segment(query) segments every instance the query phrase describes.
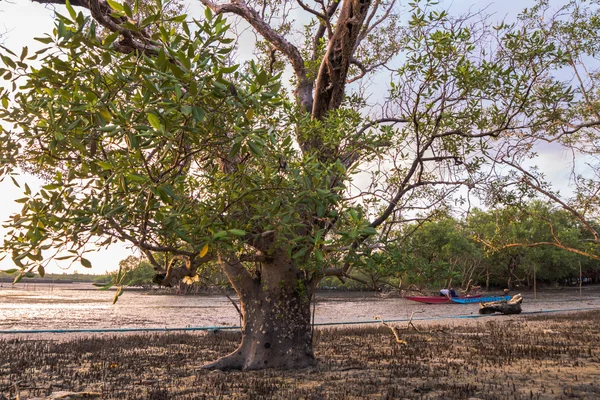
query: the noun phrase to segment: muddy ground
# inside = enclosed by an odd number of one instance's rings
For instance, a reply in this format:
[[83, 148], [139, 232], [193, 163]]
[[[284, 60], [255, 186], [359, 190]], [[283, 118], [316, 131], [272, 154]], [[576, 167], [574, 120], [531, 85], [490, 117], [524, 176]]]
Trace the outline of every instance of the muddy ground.
[[407, 330], [406, 322], [397, 324], [407, 345], [398, 344], [389, 329], [380, 325], [338, 329], [318, 329], [315, 334], [315, 352], [319, 362], [317, 367], [296, 371], [215, 372], [200, 369], [201, 364], [234, 350], [240, 339], [239, 333], [231, 332], [188, 334], [170, 333], [118, 336], [86, 337], [69, 340], [0, 339], [0, 398], [17, 399], [44, 398], [62, 391], [86, 392], [88, 398], [123, 399], [505, 399], [600, 399], [600, 311], [592, 311], [494, 318], [472, 321], [466, 324], [436, 324], [415, 322], [419, 331]]
[[[22, 285], [0, 287], [0, 332], [19, 330], [45, 330], [125, 328], [173, 328], [215, 326], [235, 326], [240, 324], [239, 315], [226, 296], [218, 294], [204, 294], [196, 296], [153, 295], [156, 291], [126, 290], [115, 305], [111, 304], [115, 291], [102, 291], [89, 284], [66, 284], [54, 285], [26, 283]], [[452, 319], [458, 324], [466, 323], [465, 317], [477, 315], [479, 306], [475, 304], [460, 305], [456, 304], [428, 305], [407, 300], [394, 295], [369, 292], [343, 292], [326, 290], [317, 292], [314, 317], [317, 324], [330, 323], [336, 324], [350, 322], [372, 322], [374, 316], [378, 315], [387, 320], [406, 320], [415, 312], [414, 318], [428, 321]], [[600, 285], [585, 285], [581, 293], [578, 288], [567, 287], [556, 290], [539, 290], [537, 295], [530, 291], [519, 292], [524, 296], [523, 313], [590, 308], [600, 309]], [[59, 339], [58, 335], [53, 334], [45, 335], [32, 333], [30, 338]], [[499, 295], [501, 290], [486, 292], [485, 295]], [[8, 338], [7, 334], [1, 333], [0, 338]], [[60, 338], [69, 338], [61, 333]]]

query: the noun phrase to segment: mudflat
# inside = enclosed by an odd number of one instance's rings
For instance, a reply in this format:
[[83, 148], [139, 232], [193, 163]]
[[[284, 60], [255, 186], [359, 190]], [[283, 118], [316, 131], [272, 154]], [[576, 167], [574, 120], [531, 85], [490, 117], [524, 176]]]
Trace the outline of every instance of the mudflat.
[[234, 350], [240, 339], [239, 333], [222, 331], [199, 334], [173, 333], [87, 337], [65, 341], [12, 339], [0, 341], [0, 398], [73, 398], [140, 399], [594, 399], [600, 398], [600, 311], [587, 311], [562, 314], [534, 315], [479, 321], [465, 325], [415, 324], [417, 330], [398, 324], [400, 337], [406, 344], [398, 343], [389, 328], [380, 325], [347, 329], [319, 329], [315, 331], [315, 352], [319, 362], [316, 367], [297, 371], [278, 371], [274, 370], [239, 372], [205, 371], [201, 367], [204, 363]]
[[[220, 326], [236, 326], [240, 324], [239, 315], [226, 296], [218, 294], [205, 294], [189, 296], [159, 294], [157, 290], [144, 291], [127, 289], [116, 304], [112, 305], [113, 291], [102, 291], [89, 284], [25, 284], [16, 285], [4, 284], [0, 288], [0, 331], [23, 330], [27, 331], [120, 328], [174, 328]], [[433, 322], [464, 325], [478, 315], [479, 304], [450, 304], [430, 305], [414, 302], [393, 295], [387, 296], [372, 292], [343, 292], [326, 290], [317, 292], [314, 316], [317, 324], [357, 322], [373, 323], [374, 316], [397, 321], [408, 319], [412, 315], [422, 323]], [[525, 313], [590, 309], [600, 309], [600, 285], [585, 285], [580, 293], [577, 287], [568, 287], [555, 290], [523, 291], [523, 309]], [[64, 340], [83, 335], [47, 334], [25, 334], [26, 338]], [[2, 334], [0, 338], [15, 338], [24, 336]], [[485, 295], [498, 295], [500, 291], [490, 291]]]
[[16, 339], [0, 339], [0, 398], [16, 399], [53, 398], [159, 399], [600, 399], [600, 310], [592, 310], [474, 319], [456, 319], [439, 322], [416, 321], [410, 329], [405, 322], [393, 323], [405, 344], [398, 343], [389, 328], [381, 325], [359, 325], [349, 328], [323, 328], [314, 330], [315, 353], [319, 361], [316, 367], [295, 371], [275, 371], [224, 372], [202, 370], [201, 365], [235, 349], [240, 339], [240, 332], [176, 333], [88, 336], [67, 339], [38, 340], [35, 336], [21, 336]]

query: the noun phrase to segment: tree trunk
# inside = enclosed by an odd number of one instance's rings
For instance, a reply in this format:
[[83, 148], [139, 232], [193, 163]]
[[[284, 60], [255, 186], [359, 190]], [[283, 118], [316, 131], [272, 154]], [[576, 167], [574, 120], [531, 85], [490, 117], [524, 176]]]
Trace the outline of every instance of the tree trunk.
[[310, 302], [314, 291], [313, 286], [305, 282], [291, 262], [280, 261], [262, 265], [262, 270], [249, 280], [240, 281], [228, 274], [240, 298], [242, 317], [242, 340], [240, 346], [232, 353], [204, 366], [204, 368], [226, 370], [252, 370], [268, 368], [285, 369], [296, 369], [315, 365], [316, 361], [312, 348], [312, 340]]

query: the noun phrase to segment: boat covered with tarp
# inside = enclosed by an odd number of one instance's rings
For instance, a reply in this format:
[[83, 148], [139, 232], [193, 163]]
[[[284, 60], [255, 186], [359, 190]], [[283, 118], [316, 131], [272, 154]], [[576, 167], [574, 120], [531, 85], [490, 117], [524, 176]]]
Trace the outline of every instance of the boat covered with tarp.
[[475, 300], [473, 299], [481, 298], [481, 294], [476, 294], [474, 295], [470, 295], [454, 297], [445, 296], [441, 295], [435, 296], [404, 296], [405, 299], [418, 302], [429, 304], [445, 304], [454, 303], [453, 299]]
[[510, 300], [513, 296], [480, 296], [482, 297], [474, 298], [451, 298], [451, 301], [457, 303], [463, 304], [474, 303], [483, 303], [499, 301], [506, 301]]

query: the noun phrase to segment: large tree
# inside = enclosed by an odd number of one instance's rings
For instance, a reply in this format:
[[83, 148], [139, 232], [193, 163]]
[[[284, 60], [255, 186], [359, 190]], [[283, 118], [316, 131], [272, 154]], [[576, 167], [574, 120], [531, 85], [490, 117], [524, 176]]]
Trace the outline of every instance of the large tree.
[[[0, 135], [1, 172], [8, 175], [15, 166], [48, 179], [48, 184], [34, 194], [26, 186], [22, 212], [14, 216], [3, 246], [23, 273], [42, 268], [51, 257], [68, 257], [89, 266], [83, 252], [122, 240], [136, 245], [160, 271], [155, 280], [163, 284], [197, 277], [206, 262], [218, 262], [239, 296], [244, 321], [241, 347], [206, 367], [226, 369], [293, 368], [314, 365], [309, 302], [319, 281], [325, 276], [348, 277], [354, 262], [384, 239], [393, 225], [424, 217], [455, 202], [449, 196], [463, 186], [470, 190], [489, 177], [482, 167], [498, 136], [553, 122], [553, 105], [572, 100], [568, 89], [555, 83], [550, 75], [562, 53], [538, 40], [534, 28], [504, 25], [491, 29], [481, 15], [452, 17], [429, 1], [412, 2], [408, 21], [401, 21], [399, 6], [394, 0], [257, 1], [201, 2], [207, 7], [204, 17], [189, 24], [185, 16], [164, 16], [161, 1], [147, 7], [145, 18], [136, 18], [138, 2], [72, 0], [52, 35], [38, 39], [49, 46], [35, 55], [3, 49], [1, 75], [15, 85], [2, 93], [1, 117], [12, 126]], [[258, 33], [254, 61], [235, 66], [225, 14], [243, 21]], [[376, 83], [385, 71], [393, 71], [388, 87]], [[42, 57], [42, 66], [28, 67], [29, 58]], [[281, 75], [291, 71], [289, 96]], [[92, 19], [74, 10], [74, 5], [88, 9]], [[59, 0], [34, 0], [40, 3], [65, 3]]]

